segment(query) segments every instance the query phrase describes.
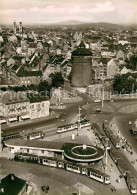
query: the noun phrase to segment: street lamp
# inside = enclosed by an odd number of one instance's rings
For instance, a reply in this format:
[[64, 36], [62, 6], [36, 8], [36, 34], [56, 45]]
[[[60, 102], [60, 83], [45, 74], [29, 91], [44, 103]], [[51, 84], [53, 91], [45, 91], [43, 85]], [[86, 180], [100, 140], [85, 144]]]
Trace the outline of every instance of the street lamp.
[[77, 135], [78, 137], [78, 133], [81, 127], [80, 125], [81, 119], [81, 115], [80, 111], [82, 110], [79, 105], [78, 110], [79, 111], [78, 115], [77, 128]]

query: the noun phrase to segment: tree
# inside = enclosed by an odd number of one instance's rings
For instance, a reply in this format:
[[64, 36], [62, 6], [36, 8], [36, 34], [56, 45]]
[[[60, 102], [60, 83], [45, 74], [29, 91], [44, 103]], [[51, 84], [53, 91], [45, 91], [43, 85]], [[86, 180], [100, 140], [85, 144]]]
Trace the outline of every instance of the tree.
[[48, 76], [51, 78], [52, 83], [52, 87], [59, 88], [57, 87], [62, 87], [60, 86], [64, 84], [64, 79], [61, 73], [62, 72], [58, 72], [54, 74], [53, 73]]
[[4, 92], [7, 91], [6, 87], [2, 87], [1, 90], [2, 91]]
[[127, 59], [125, 60], [126, 64], [126, 68], [130, 69], [135, 70], [137, 69], [137, 56], [135, 55], [134, 55], [129, 58], [131, 59]]
[[28, 89], [31, 90], [37, 91], [38, 87], [37, 85], [32, 84], [28, 86]]
[[[113, 85], [114, 91], [120, 93], [118, 94], [123, 93], [131, 93], [132, 91], [137, 89], [137, 83], [135, 77], [134, 79], [134, 75], [136, 78], [136, 75], [132, 74], [132, 77], [130, 73], [126, 73], [128, 74], [119, 75], [115, 76], [113, 83]], [[134, 90], [133, 88], [134, 86]]]
[[49, 96], [50, 92], [50, 91], [52, 87], [48, 82], [48, 81], [45, 80], [41, 82], [40, 83], [38, 86], [38, 93], [39, 91], [42, 95]]

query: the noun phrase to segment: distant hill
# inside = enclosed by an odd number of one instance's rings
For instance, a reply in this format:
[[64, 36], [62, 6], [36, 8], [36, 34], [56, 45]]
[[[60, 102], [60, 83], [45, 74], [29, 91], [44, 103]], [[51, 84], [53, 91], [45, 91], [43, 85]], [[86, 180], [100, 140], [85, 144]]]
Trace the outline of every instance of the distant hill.
[[66, 21], [54, 23], [55, 26], [55, 24], [58, 25], [78, 25], [86, 23], [84, 22], [73, 20], [69, 20], [67, 21]]
[[56, 23], [53, 24], [53, 23], [49, 25], [57, 25], [61, 26], [60, 25], [62, 26], [69, 25], [67, 26], [71, 25], [69, 26], [74, 25], [80, 26], [83, 27], [81, 26], [85, 27], [100, 28], [112, 29], [127, 28], [127, 29], [130, 28], [135, 28], [136, 30], [137, 26], [136, 24], [117, 24], [104, 22], [94, 23], [85, 22], [73, 20], [67, 20], [69, 21], [65, 21]]

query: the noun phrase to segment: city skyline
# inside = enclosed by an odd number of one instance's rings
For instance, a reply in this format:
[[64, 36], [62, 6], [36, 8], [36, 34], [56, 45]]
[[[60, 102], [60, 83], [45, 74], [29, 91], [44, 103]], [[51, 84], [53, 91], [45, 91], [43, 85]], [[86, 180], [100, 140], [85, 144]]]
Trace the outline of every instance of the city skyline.
[[37, 23], [43, 24], [46, 23], [55, 23], [64, 21], [73, 20], [90, 23], [103, 22], [122, 24], [131, 24], [129, 23], [137, 24], [137, 16], [136, 12], [137, 8], [137, 0], [97, 0], [98, 1], [92, 0], [77, 0], [74, 2], [71, 0], [69, 2], [65, 0], [45, 0], [47, 1], [39, 0], [34, 1], [30, 0], [10, 0], [12, 1], [5, 0], [1, 0], [0, 13], [0, 24], [11, 24], [14, 20], [18, 22], [18, 21], [22, 20], [25, 24], [32, 23], [32, 24]]

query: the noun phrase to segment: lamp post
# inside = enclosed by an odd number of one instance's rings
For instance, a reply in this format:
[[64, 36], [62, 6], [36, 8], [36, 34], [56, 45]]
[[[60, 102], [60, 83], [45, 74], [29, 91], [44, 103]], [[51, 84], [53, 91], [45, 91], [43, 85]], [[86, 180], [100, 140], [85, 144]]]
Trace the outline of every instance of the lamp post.
[[106, 169], [107, 171], [107, 145], [105, 149], [106, 149], [106, 163], [105, 161], [106, 165], [105, 169]]
[[104, 88], [103, 86], [102, 97], [102, 108], [104, 105]]
[[81, 115], [80, 111], [82, 110], [79, 105], [78, 109], [79, 113], [78, 112], [78, 117], [77, 126], [78, 124], [77, 131], [77, 136], [80, 134], [78, 133], [81, 127], [80, 125], [81, 119]]
[[2, 147], [1, 134], [2, 133], [1, 130], [1, 122], [0, 124], [0, 156], [1, 158]]
[[61, 97], [60, 90], [60, 86], [59, 88], [59, 108], [61, 105], [61, 98], [60, 95]]

